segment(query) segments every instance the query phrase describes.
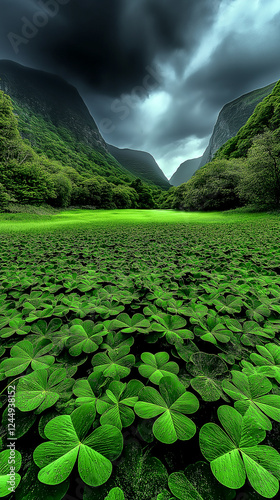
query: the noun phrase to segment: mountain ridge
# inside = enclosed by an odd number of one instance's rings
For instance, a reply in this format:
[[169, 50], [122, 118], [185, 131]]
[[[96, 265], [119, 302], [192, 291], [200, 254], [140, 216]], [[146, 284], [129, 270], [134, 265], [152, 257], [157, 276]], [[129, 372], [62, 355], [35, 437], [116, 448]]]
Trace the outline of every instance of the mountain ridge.
[[151, 184], [151, 183], [164, 189], [169, 189], [170, 185], [168, 180], [151, 154], [147, 152], [132, 149], [128, 148], [119, 148], [113, 145], [107, 144], [108, 150], [117, 160], [120, 164], [128, 170], [134, 175], [137, 176], [147, 183]]
[[201, 160], [201, 157], [196, 158], [187, 160], [181, 164], [175, 172], [174, 172], [169, 181], [171, 185], [176, 186], [178, 186], [183, 183], [188, 181], [198, 168], [199, 168]]
[[242, 128], [253, 113], [257, 105], [266, 97], [271, 93], [277, 82], [275, 82], [266, 86], [241, 95], [241, 96], [225, 104], [220, 111], [207, 147], [203, 154], [199, 167], [203, 166], [207, 163], [212, 160], [216, 152], [230, 139], [236, 135], [238, 131]]

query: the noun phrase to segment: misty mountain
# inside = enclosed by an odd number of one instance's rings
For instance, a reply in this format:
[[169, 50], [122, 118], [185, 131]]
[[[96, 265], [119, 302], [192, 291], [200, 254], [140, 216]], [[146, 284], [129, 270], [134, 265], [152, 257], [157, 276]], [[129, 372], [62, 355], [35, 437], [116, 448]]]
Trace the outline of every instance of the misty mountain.
[[170, 184], [168, 180], [160, 168], [155, 160], [152, 155], [146, 152], [128, 149], [121, 149], [116, 147], [112, 145], [107, 144], [108, 150], [116, 159], [119, 163], [131, 173], [149, 184], [153, 184], [160, 187], [165, 190], [170, 188]]
[[204, 153], [203, 153], [199, 167], [203, 166], [211, 160], [220, 147], [237, 134], [241, 127], [243, 127], [254, 111], [257, 105], [267, 96], [271, 93], [276, 83], [275, 82], [267, 86], [245, 94], [238, 98], [226, 104], [222, 109], [219, 114], [208, 145]]
[[188, 160], [182, 163], [175, 172], [170, 179], [170, 184], [174, 186], [178, 186], [183, 183], [188, 181], [199, 167], [201, 161], [201, 157], [196, 158]]

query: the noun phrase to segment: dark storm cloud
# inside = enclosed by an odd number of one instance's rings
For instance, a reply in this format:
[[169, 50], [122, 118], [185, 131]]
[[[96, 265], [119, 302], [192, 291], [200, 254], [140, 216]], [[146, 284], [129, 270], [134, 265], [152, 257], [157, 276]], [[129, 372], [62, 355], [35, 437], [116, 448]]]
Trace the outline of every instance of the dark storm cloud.
[[280, 6], [276, 0], [250, 0], [250, 6], [240, 0], [0, 0], [0, 58], [10, 59], [31, 67], [56, 73], [76, 86], [80, 92], [106, 141], [117, 146], [147, 150], [154, 155], [167, 174], [175, 170], [175, 163], [202, 154], [223, 105], [245, 93], [278, 80], [280, 76]]
[[[182, 49], [185, 53], [184, 65], [195, 48], [203, 31], [211, 24], [220, 1], [196, 0], [73, 0], [53, 0], [60, 4], [57, 16], [51, 16], [47, 25], [41, 28], [35, 38], [27, 44], [19, 45], [20, 54], [23, 59], [41, 67], [43, 62], [45, 68], [72, 79], [84, 81], [93, 88], [114, 96], [122, 92], [129, 92], [131, 88], [141, 82], [146, 73], [146, 66], [152, 63], [155, 57], [165, 60], [175, 51]], [[32, 21], [32, 15], [43, 5], [48, 5], [48, 0], [35, 1], [29, 0], [2, 0], [1, 6], [2, 34], [12, 32], [21, 35], [21, 19], [23, 15]], [[12, 47], [7, 44], [7, 36], [3, 45], [6, 53], [3, 57], [19, 60], [15, 55]]]
[[265, 33], [260, 32], [250, 39], [249, 35], [247, 41], [244, 36], [240, 36], [234, 32], [229, 33], [216, 49], [213, 53], [207, 65], [203, 66], [195, 73], [189, 77], [184, 88], [185, 92], [194, 94], [199, 98], [203, 100], [204, 104], [213, 109], [217, 109], [232, 100], [245, 93], [278, 80], [280, 77], [280, 16], [276, 16], [271, 23]]

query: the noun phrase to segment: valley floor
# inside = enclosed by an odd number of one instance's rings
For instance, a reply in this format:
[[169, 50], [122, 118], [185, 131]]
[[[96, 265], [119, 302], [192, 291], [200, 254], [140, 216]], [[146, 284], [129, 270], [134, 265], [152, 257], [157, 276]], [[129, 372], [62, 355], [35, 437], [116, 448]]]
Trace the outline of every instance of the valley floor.
[[117, 209], [115, 210], [67, 210], [59, 212], [55, 214], [43, 215], [18, 213], [20, 214], [8, 214], [0, 213], [0, 233], [14, 232], [37, 231], [53, 230], [59, 228], [65, 229], [84, 225], [93, 226], [110, 226], [130, 224], [141, 224], [145, 223], [154, 224], [201, 224], [246, 222], [267, 221], [273, 220], [277, 221], [279, 217], [262, 213], [253, 213], [217, 212], [190, 212], [167, 210]]

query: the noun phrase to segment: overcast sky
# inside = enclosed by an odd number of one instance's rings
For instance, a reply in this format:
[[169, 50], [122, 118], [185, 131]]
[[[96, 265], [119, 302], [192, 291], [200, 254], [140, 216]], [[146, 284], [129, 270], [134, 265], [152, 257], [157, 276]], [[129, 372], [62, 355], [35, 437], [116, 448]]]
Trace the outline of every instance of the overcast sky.
[[223, 105], [245, 93], [280, 79], [280, 0], [0, 0], [0, 59], [9, 59], [34, 68], [46, 70], [60, 75], [78, 88], [106, 141], [114, 145], [147, 151], [153, 155], [166, 175], [170, 177], [182, 161], [202, 155], [206, 147], [219, 112]]

